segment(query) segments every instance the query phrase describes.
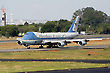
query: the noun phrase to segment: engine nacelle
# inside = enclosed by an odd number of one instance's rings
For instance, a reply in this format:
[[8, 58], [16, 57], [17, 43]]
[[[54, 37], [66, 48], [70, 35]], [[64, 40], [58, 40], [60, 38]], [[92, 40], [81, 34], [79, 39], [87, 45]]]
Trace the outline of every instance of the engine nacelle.
[[81, 40], [83, 41], [80, 41], [77, 43], [81, 46], [83, 46], [87, 44], [87, 41], [85, 40]]
[[65, 42], [61, 42], [57, 45], [60, 47], [62, 47], [66, 45], [66, 43]]

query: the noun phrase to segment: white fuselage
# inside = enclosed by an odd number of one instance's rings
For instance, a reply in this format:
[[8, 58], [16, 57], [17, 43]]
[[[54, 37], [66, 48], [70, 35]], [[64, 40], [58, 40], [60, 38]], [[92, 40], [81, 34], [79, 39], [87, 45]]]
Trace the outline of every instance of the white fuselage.
[[29, 45], [34, 44], [32, 45], [36, 44], [34, 45], [39, 44], [53, 43], [58, 43], [59, 41], [59, 43], [63, 42], [64, 44], [64, 41], [70, 40], [75, 38], [78, 34], [77, 32], [65, 32], [67, 33], [63, 32], [62, 33], [60, 32], [56, 33], [58, 32], [54, 33], [46, 33], [32, 32], [28, 32], [23, 36], [22, 41], [22, 43], [29, 44], [27, 45], [31, 44]]
[[60, 32], [56, 33], [58, 32], [54, 33], [45, 33], [33, 32], [39, 39], [72, 39], [78, 35], [78, 33], [76, 32], [72, 33], [74, 32], [69, 33], [71, 32]]

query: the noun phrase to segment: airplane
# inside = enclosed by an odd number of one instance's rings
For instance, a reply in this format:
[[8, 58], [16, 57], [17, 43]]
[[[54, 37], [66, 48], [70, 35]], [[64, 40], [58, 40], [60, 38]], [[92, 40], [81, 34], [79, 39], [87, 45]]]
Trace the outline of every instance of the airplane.
[[73, 39], [76, 37], [80, 35], [82, 35], [78, 33], [77, 30], [79, 23], [80, 16], [77, 16], [71, 26], [69, 30], [67, 31], [69, 32], [55, 32], [47, 33], [33, 32], [28, 32], [20, 39], [21, 38], [17, 38], [17, 43], [20, 45], [24, 45], [24, 46], [28, 48], [26, 49], [30, 49], [30, 45], [39, 45], [39, 48], [43, 48], [43, 45], [48, 45], [47, 48], [62, 47], [63, 47], [69, 43], [74, 42], [75, 42], [82, 46], [86, 45], [89, 40], [103, 40], [101, 38], [97, 39]]

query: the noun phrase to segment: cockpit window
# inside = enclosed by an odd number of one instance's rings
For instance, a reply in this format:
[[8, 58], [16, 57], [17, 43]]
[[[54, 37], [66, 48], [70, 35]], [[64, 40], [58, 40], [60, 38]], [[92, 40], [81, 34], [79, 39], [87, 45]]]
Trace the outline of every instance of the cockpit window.
[[29, 35], [27, 32], [25, 35]]

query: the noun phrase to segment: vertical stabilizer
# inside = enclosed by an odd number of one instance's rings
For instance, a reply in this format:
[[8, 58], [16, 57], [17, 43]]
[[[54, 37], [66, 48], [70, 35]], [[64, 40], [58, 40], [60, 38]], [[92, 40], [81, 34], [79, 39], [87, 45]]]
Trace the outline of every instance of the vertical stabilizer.
[[72, 25], [68, 31], [69, 32], [77, 32], [78, 25], [79, 23], [79, 18], [81, 17], [77, 16]]

